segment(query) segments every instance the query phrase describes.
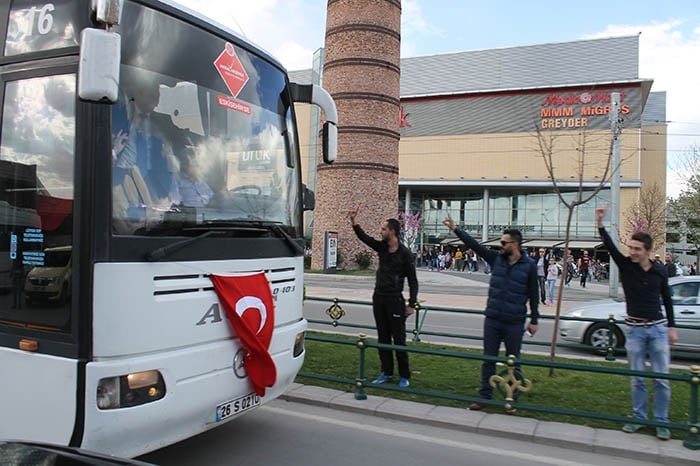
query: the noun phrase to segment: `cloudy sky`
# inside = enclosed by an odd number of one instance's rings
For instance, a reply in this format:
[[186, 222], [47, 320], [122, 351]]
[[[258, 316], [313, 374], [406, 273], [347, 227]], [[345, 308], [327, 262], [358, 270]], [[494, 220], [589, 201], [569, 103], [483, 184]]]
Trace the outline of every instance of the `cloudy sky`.
[[[673, 165], [694, 145], [700, 146], [700, 59], [700, 8], [695, 0], [670, 0], [666, 3], [655, 0], [589, 0], [585, 2], [498, 0], [479, 2], [468, 0], [402, 0], [402, 58], [464, 51], [636, 34], [640, 33], [640, 77], [654, 79], [652, 91], [667, 91], [669, 178], [668, 195], [676, 196], [680, 188], [672, 174]], [[213, 18], [250, 39], [274, 55], [290, 70], [311, 68], [313, 52], [324, 44], [327, 0], [173, 0]]]

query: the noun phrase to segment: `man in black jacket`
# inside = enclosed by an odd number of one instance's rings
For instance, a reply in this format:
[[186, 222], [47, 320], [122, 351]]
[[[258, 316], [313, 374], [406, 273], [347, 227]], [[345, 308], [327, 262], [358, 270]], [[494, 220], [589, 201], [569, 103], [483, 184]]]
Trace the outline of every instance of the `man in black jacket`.
[[[373, 312], [378, 334], [378, 342], [384, 344], [393, 344], [399, 346], [406, 346], [406, 318], [415, 312], [418, 290], [418, 282], [412, 253], [400, 241], [400, 222], [393, 218], [385, 221], [381, 228], [381, 241], [368, 236], [355, 221], [357, 210], [349, 212], [349, 217], [355, 233], [362, 242], [377, 252], [379, 261], [373, 297]], [[393, 356], [391, 350], [379, 349], [379, 354], [381, 365], [381, 373], [372, 383], [378, 384], [391, 381], [393, 377]], [[400, 379], [399, 386], [404, 388], [409, 386], [410, 374], [408, 356], [406, 351], [396, 351]], [[405, 279], [407, 277], [410, 291], [408, 307], [402, 294]]]
[[[618, 266], [625, 296], [627, 316], [625, 320], [628, 327], [625, 344], [630, 369], [636, 371], [646, 371], [647, 354], [651, 363], [651, 371], [658, 373], [668, 373], [670, 364], [670, 348], [677, 340], [677, 332], [675, 326], [672, 300], [666, 272], [661, 264], [654, 263], [650, 258], [653, 242], [649, 234], [642, 232], [633, 233], [627, 244], [630, 253], [628, 257], [621, 253], [604, 227], [602, 221], [607, 212], [606, 208], [597, 208], [595, 212], [596, 222], [600, 235], [612, 258]], [[648, 420], [647, 379], [640, 376], [631, 376], [631, 386], [633, 419], [621, 429], [627, 433], [634, 433], [643, 428], [643, 424], [637, 424], [634, 419]], [[671, 388], [669, 379], [653, 379], [654, 392], [653, 411], [654, 419], [659, 422], [667, 422], [671, 395]], [[656, 434], [659, 439], [668, 440], [671, 436], [669, 429], [665, 427], [656, 427]], [[665, 307], [665, 316], [661, 309], [661, 302]]]
[[665, 262], [664, 267], [666, 271], [669, 278], [674, 277], [678, 275], [677, 270], [677, 268], [673, 261], [671, 254], [666, 253], [665, 258]]

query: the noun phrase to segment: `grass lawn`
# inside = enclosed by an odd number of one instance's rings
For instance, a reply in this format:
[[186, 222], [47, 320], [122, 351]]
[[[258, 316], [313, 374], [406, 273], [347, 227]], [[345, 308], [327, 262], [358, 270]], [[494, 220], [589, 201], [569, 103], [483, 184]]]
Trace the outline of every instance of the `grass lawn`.
[[[533, 383], [531, 390], [521, 395], [517, 402], [536, 406], [599, 413], [610, 416], [630, 416], [631, 410], [630, 379], [628, 375], [623, 375], [587, 372], [571, 369], [555, 368], [553, 377], [549, 375], [550, 368], [523, 365], [523, 375]], [[410, 353], [411, 377], [411, 388], [477, 398], [480, 382], [481, 361], [437, 355]], [[307, 340], [305, 361], [302, 372], [354, 379], [358, 376], [359, 364], [359, 350], [354, 346]], [[590, 418], [520, 409], [517, 415], [537, 419], [570, 423], [609, 429], [621, 429], [622, 423]], [[672, 398], [669, 416], [671, 422], [685, 424], [689, 422], [690, 396], [689, 382], [671, 380]], [[367, 397], [375, 395], [439, 405], [467, 408], [468, 402], [441, 398], [412, 393], [366, 388]], [[365, 378], [371, 380], [379, 374], [379, 362], [376, 347], [366, 350]], [[627, 368], [626, 364], [606, 361], [588, 361], [557, 358], [555, 362], [587, 366]], [[354, 391], [354, 385], [322, 381], [305, 377], [298, 377], [298, 383], [321, 386], [347, 391]], [[416, 347], [440, 350], [462, 354], [481, 354], [480, 351], [465, 348], [418, 343]], [[548, 357], [523, 354], [524, 359], [530, 361], [549, 361]], [[675, 430], [672, 438], [683, 439], [687, 437], [687, 431]], [[502, 406], [488, 406], [485, 412], [503, 412]], [[650, 410], [653, 396], [652, 380], [648, 379]], [[493, 400], [504, 400], [503, 396], [496, 389]], [[337, 339], [355, 341], [356, 338], [335, 335]], [[673, 373], [688, 375], [689, 371], [673, 369]], [[653, 435], [654, 429], [647, 427], [642, 431]], [[506, 368], [499, 366], [498, 372]]]

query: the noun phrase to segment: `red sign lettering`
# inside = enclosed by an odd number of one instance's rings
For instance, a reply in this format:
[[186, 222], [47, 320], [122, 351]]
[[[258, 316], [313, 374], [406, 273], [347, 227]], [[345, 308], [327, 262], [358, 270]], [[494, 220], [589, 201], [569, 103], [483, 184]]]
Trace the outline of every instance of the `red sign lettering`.
[[[584, 104], [589, 105], [609, 104], [611, 101], [611, 94], [607, 92], [594, 92], [592, 93], [586, 92], [578, 94], [570, 93], [565, 95], [551, 94], [544, 98], [541, 105], [544, 106], [560, 106], [567, 105], [567, 106]], [[620, 98], [621, 102], [624, 102], [626, 96], [626, 92], [620, 92]]]

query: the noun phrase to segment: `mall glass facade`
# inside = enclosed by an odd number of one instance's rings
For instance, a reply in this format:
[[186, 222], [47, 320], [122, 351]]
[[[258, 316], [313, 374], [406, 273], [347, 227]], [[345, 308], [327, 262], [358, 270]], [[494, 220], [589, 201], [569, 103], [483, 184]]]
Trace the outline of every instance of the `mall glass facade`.
[[[400, 207], [412, 213], [420, 212], [425, 218], [416, 246], [435, 245], [453, 236], [442, 223], [448, 212], [462, 228], [480, 241], [499, 238], [505, 228], [518, 228], [523, 234], [524, 240], [537, 239], [564, 239], [568, 213], [568, 209], [561, 201], [556, 193], [549, 190], [508, 190], [493, 188], [486, 190], [467, 190], [453, 189], [448, 192], [431, 192], [410, 188], [410, 206], [406, 206], [406, 188], [400, 191]], [[606, 189], [601, 191], [587, 203], [574, 208], [571, 224], [570, 240], [597, 240], [597, 231], [594, 224], [594, 213], [596, 207], [608, 206], [610, 202], [610, 190]], [[576, 191], [561, 193], [568, 204], [572, 202], [579, 196]], [[592, 194], [593, 190], [585, 190], [581, 196], [585, 199]], [[489, 205], [486, 218], [485, 205]]]

